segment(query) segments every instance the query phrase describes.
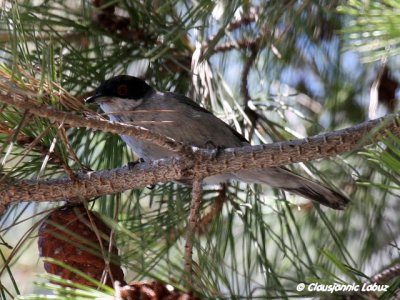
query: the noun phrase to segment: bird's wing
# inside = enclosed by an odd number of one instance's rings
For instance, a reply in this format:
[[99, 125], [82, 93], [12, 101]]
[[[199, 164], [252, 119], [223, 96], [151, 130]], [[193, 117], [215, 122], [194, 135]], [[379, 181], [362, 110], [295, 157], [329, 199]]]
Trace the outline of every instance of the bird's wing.
[[246, 144], [250, 144], [248, 140], [242, 135], [230, 126], [215, 116], [208, 110], [202, 107], [191, 99], [185, 96], [172, 93], [165, 93], [171, 95], [169, 96], [175, 98], [180, 101], [180, 103], [190, 106], [194, 110], [213, 115], [214, 117], [220, 121], [223, 125], [224, 126], [228, 127], [229, 129], [238, 140], [242, 143]]

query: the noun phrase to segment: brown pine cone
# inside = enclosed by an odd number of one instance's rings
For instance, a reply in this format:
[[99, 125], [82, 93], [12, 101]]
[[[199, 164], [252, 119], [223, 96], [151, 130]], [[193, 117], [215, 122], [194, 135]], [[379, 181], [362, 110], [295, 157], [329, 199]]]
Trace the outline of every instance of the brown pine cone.
[[[81, 205], [66, 205], [66, 206], [56, 209], [45, 218], [39, 229], [39, 237], [38, 244], [41, 257], [50, 257], [60, 261], [83, 272], [93, 278], [101, 281], [104, 271], [106, 275], [106, 279], [105, 283], [110, 286], [113, 286], [113, 282], [117, 280], [124, 283], [124, 275], [119, 262], [117, 248], [113, 245], [111, 253], [109, 272], [106, 271], [106, 265], [104, 257], [108, 257], [110, 229], [95, 213], [89, 212]], [[48, 262], [44, 263], [45, 270], [49, 273], [58, 275], [63, 278], [78, 283], [90, 286], [94, 285], [80, 276], [64, 268]], [[99, 236], [101, 236], [101, 244], [99, 241]]]
[[184, 293], [173, 288], [172, 286], [163, 284], [164, 283], [153, 281], [155, 282], [133, 282], [128, 285], [123, 286], [115, 285], [116, 294], [115, 299], [118, 300], [194, 300], [199, 299], [192, 295], [193, 294]]

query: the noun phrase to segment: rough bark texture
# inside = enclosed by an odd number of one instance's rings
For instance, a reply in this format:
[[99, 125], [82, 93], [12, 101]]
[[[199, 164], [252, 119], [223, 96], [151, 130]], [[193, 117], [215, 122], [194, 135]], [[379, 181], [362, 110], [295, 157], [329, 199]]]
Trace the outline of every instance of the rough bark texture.
[[[379, 141], [389, 132], [400, 137], [400, 126], [396, 119], [399, 115], [394, 115], [367, 122], [345, 129], [303, 139], [256, 146], [248, 146], [240, 148], [222, 150], [217, 153], [213, 150], [194, 150], [191, 155], [184, 155], [179, 158], [157, 161], [150, 163], [140, 163], [132, 169], [125, 167], [115, 169], [84, 173], [77, 173], [77, 181], [66, 178], [43, 180], [23, 180], [3, 182], [0, 186], [0, 202], [3, 210], [10, 203], [22, 201], [49, 201], [66, 200], [79, 202], [84, 199], [121, 192], [125, 190], [142, 187], [151, 184], [176, 180], [192, 180], [195, 176], [202, 178], [224, 172], [232, 172], [244, 169], [263, 168], [313, 160], [337, 155], [358, 149], [363, 146]], [[117, 124], [108, 124], [109, 129]], [[153, 135], [149, 130], [147, 134]], [[117, 126], [124, 126], [122, 123]]]

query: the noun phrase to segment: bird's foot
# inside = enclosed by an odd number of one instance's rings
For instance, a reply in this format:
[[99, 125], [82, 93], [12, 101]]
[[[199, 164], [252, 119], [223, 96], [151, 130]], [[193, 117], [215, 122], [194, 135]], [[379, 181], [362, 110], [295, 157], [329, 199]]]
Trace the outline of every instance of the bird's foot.
[[132, 162], [128, 162], [127, 167], [128, 165], [128, 169], [130, 169], [130, 170], [134, 168], [137, 164], [145, 162], [144, 159], [140, 158], [137, 160]]
[[217, 145], [212, 141], [207, 141], [204, 146], [205, 149], [209, 150], [213, 150], [211, 156], [212, 159], [216, 158], [224, 148], [223, 146]]
[[[128, 162], [127, 167], [128, 165], [129, 170], [131, 170], [138, 164], [145, 162], [146, 161], [142, 158], [140, 158], [137, 160], [132, 162]], [[154, 189], [156, 185], [154, 184], [146, 186], [148, 189], [152, 190]]]

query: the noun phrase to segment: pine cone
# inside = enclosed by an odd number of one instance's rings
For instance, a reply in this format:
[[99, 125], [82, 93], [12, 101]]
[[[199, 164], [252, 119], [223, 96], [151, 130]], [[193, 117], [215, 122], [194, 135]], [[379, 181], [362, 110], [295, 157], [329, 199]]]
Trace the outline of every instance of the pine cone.
[[118, 285], [115, 286], [116, 294], [115, 299], [118, 300], [194, 300], [199, 299], [194, 296], [190, 294], [181, 292], [175, 289], [171, 285], [166, 285], [162, 283], [154, 281], [149, 283], [147, 282], [133, 282], [127, 285], [121, 287]]
[[[89, 212], [81, 205], [66, 205], [66, 206], [56, 209], [45, 218], [39, 229], [39, 239], [38, 244], [41, 257], [50, 257], [60, 261], [83, 272], [93, 278], [98, 280], [102, 280], [103, 272], [106, 273], [106, 284], [112, 286], [115, 279], [124, 283], [124, 276], [118, 258], [118, 249], [113, 245], [111, 253], [110, 264], [110, 271], [106, 271], [106, 266], [104, 258], [108, 256], [110, 229], [95, 213]], [[58, 275], [63, 278], [78, 283], [90, 286], [94, 285], [73, 272], [51, 263], [45, 262], [44, 264], [45, 270], [49, 273]], [[99, 236], [101, 236], [101, 244], [99, 241]], [[101, 249], [103, 249], [104, 256]]]

